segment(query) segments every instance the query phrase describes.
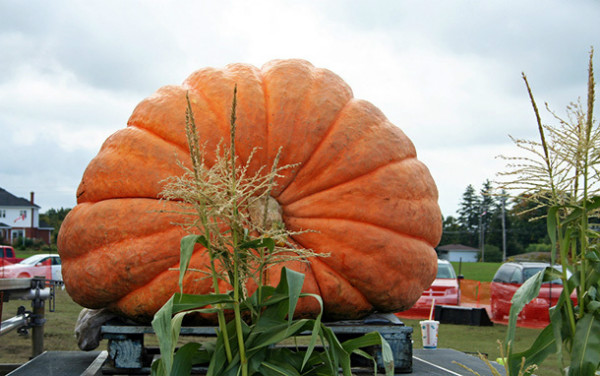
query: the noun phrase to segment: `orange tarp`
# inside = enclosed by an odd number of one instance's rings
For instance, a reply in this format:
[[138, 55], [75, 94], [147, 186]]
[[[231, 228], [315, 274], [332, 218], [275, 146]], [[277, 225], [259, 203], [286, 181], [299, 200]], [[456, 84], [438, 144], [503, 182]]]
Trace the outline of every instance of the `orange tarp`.
[[460, 281], [461, 298], [461, 302], [466, 303], [472, 303], [486, 305], [490, 305], [490, 282], [482, 282], [474, 280], [464, 279]]

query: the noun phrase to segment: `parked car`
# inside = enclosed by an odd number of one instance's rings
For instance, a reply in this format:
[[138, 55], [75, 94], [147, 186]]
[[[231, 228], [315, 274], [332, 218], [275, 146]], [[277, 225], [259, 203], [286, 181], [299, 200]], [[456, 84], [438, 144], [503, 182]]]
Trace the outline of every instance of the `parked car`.
[[3, 266], [12, 264], [17, 263], [23, 260], [23, 258], [19, 258], [15, 257], [15, 252], [12, 246], [0, 245], [0, 267]]
[[[551, 265], [547, 263], [535, 262], [508, 262], [501, 265], [494, 277], [490, 286], [491, 314], [492, 320], [501, 321], [508, 319], [511, 305], [511, 300], [517, 289], [527, 280], [543, 269]], [[563, 289], [562, 280], [558, 279], [550, 282], [544, 282], [541, 287], [538, 296], [525, 306], [517, 318], [523, 320], [543, 322], [549, 322], [549, 308], [556, 304]], [[576, 296], [573, 292], [571, 298], [576, 305], [577, 300]], [[562, 270], [560, 266], [555, 265], [555, 269]], [[569, 271], [566, 272], [570, 275]]]
[[0, 268], [0, 278], [31, 278], [37, 276], [42, 276], [48, 279], [62, 281], [62, 273], [60, 256], [55, 254], [38, 254], [27, 258], [15, 264], [5, 266]]
[[426, 289], [418, 300], [409, 310], [397, 313], [401, 317], [428, 317], [433, 301], [435, 298], [435, 305], [460, 305], [460, 295], [459, 280], [462, 276], [457, 277], [452, 264], [448, 261], [438, 259], [438, 269], [436, 277], [431, 286]]

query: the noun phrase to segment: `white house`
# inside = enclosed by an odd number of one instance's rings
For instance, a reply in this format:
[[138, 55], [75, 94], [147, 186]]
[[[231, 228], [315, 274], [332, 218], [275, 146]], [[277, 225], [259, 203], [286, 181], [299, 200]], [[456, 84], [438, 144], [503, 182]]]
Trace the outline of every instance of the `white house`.
[[15, 240], [20, 237], [35, 239], [40, 239], [50, 245], [51, 239], [51, 235], [53, 228], [44, 222], [39, 220], [39, 211], [40, 207], [34, 203], [34, 192], [31, 192], [29, 200], [15, 196], [2, 188], [0, 188], [0, 243], [11, 243]]
[[475, 248], [470, 247], [458, 244], [450, 244], [446, 245], [437, 247], [438, 257], [440, 259], [447, 260], [453, 262], [458, 262], [462, 260], [462, 262], [476, 262], [479, 260], [480, 250]]

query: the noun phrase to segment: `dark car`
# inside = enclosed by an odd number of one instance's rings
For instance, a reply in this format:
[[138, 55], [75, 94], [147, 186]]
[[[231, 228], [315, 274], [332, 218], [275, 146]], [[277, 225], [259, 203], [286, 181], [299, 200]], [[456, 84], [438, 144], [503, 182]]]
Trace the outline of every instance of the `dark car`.
[[[501, 265], [494, 277], [491, 284], [490, 289], [491, 310], [492, 320], [499, 321], [504, 321], [508, 319], [511, 305], [511, 299], [519, 287], [527, 280], [545, 268], [551, 265], [547, 263], [533, 262], [508, 262]], [[517, 318], [523, 320], [542, 322], [549, 323], [549, 308], [556, 304], [563, 289], [562, 281], [558, 279], [550, 282], [544, 282], [541, 287], [538, 296], [525, 306]], [[574, 294], [570, 297], [576, 305], [576, 298]], [[562, 270], [560, 266], [555, 265], [554, 268]]]

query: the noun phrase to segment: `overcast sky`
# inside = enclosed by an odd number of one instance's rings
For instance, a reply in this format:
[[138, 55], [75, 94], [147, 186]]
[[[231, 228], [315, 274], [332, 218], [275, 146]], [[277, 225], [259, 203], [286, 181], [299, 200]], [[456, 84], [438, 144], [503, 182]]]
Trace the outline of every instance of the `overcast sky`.
[[[479, 190], [486, 179], [492, 180], [505, 164], [495, 156], [517, 152], [508, 136], [535, 139], [536, 123], [520, 73], [525, 71], [539, 103], [548, 102], [553, 109], [562, 114], [566, 105], [586, 93], [588, 55], [592, 45], [600, 52], [600, 2], [593, 0], [495, 1], [425, 1], [274, 0], [230, 1], [20, 1], [0, 0], [0, 187], [26, 199], [33, 190], [41, 210], [75, 206], [75, 192], [85, 168], [109, 135], [124, 127], [136, 104], [165, 84], [180, 84], [191, 72], [206, 66], [220, 67], [236, 61], [260, 66], [272, 59], [301, 58], [338, 74], [353, 88], [354, 96], [372, 102], [415, 143], [419, 159], [428, 166], [440, 191], [440, 205], [445, 216], [455, 215], [462, 194], [469, 183]], [[553, 119], [544, 111], [543, 119], [549, 122]]]

